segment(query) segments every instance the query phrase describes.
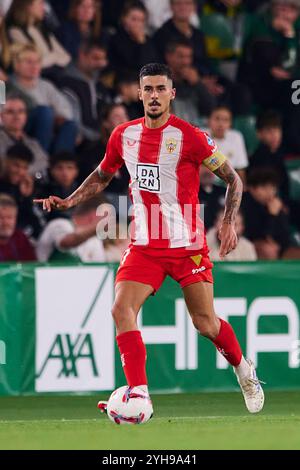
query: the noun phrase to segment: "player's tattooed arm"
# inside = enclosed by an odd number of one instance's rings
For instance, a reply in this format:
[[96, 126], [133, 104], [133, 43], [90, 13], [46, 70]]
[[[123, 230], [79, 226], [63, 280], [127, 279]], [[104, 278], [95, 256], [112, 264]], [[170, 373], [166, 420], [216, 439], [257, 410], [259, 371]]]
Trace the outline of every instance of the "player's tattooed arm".
[[84, 202], [92, 198], [101, 192], [107, 187], [114, 175], [110, 173], [105, 172], [99, 168], [95, 169], [79, 187], [68, 197], [66, 199], [69, 203], [71, 207], [75, 206], [80, 203]]
[[113, 178], [114, 174], [105, 172], [99, 168], [96, 168], [85, 180], [71, 195], [64, 199], [62, 199], [56, 196], [50, 196], [44, 199], [35, 199], [34, 202], [42, 204], [44, 210], [49, 212], [53, 209], [66, 210], [77, 205], [86, 201], [92, 198], [104, 190], [108, 185]]
[[218, 236], [221, 242], [219, 253], [220, 259], [224, 259], [226, 255], [236, 248], [238, 241], [237, 235], [235, 229], [235, 222], [236, 216], [240, 207], [243, 191], [243, 185], [239, 176], [227, 159], [219, 168], [213, 172], [227, 184], [227, 189], [225, 203], [225, 209], [223, 221], [219, 231]]
[[214, 171], [215, 174], [224, 181], [227, 185], [227, 190], [226, 194], [225, 205], [224, 222], [230, 224], [234, 223], [237, 214], [240, 207], [241, 202], [243, 193], [243, 184], [241, 179], [228, 160], [226, 160], [219, 168]]

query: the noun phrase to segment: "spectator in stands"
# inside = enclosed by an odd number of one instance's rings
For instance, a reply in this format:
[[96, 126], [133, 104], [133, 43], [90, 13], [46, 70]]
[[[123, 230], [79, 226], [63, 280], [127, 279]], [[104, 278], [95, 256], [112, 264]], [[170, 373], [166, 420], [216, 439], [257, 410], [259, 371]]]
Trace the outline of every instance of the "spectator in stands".
[[53, 33], [48, 27], [44, 20], [45, 16], [45, 0], [13, 0], [12, 4], [7, 14], [6, 21], [8, 34], [13, 44], [34, 44], [39, 50], [41, 54], [41, 63], [44, 75], [49, 77], [56, 76], [62, 68], [69, 64], [71, 57], [57, 40]]
[[[106, 107], [104, 112], [101, 130], [101, 137], [97, 142], [89, 143], [81, 148], [80, 157], [80, 180], [84, 179], [97, 167], [104, 156], [108, 140], [115, 127], [128, 121], [129, 119], [126, 109], [122, 103], [114, 103]], [[115, 185], [115, 193], [119, 192], [123, 193], [127, 183], [128, 186], [129, 178], [122, 182], [118, 179], [118, 174], [117, 172], [108, 189], [112, 189]], [[121, 186], [118, 184], [121, 183]]]
[[44, 224], [44, 217], [39, 208], [33, 205], [32, 199], [34, 192], [34, 179], [29, 173], [29, 167], [33, 160], [33, 154], [27, 147], [20, 143], [13, 146], [8, 150], [3, 163], [3, 169], [0, 180], [0, 192], [10, 194], [16, 201], [18, 208], [18, 228], [22, 229], [28, 237], [36, 238], [39, 236]]
[[135, 74], [124, 74], [118, 78], [116, 86], [117, 94], [115, 102], [123, 104], [128, 114], [130, 120], [136, 119], [142, 117], [144, 113], [143, 107], [142, 103], [139, 98], [139, 82]]
[[98, 200], [91, 200], [76, 207], [72, 217], [72, 221], [64, 218], [58, 218], [48, 223], [37, 244], [37, 254], [39, 261], [57, 260], [58, 259], [66, 260], [69, 258], [78, 259], [83, 262], [102, 262], [106, 261], [103, 241], [96, 236], [96, 231], [99, 220], [96, 212], [101, 202]]
[[263, 108], [277, 107], [287, 114], [292, 107], [291, 98], [291, 83], [294, 79], [299, 77], [300, 46], [298, 38], [298, 33], [296, 23], [299, 17], [300, 7], [300, 0], [272, 0], [271, 5], [272, 10], [260, 15], [259, 20], [255, 26], [254, 33], [247, 41], [242, 62], [240, 74], [242, 80], [249, 84], [253, 93], [256, 102]]
[[48, 155], [41, 147], [37, 140], [29, 137], [25, 132], [25, 127], [27, 119], [27, 112], [26, 105], [22, 98], [13, 95], [7, 97], [6, 103], [3, 107], [0, 116], [2, 124], [0, 128], [0, 157], [5, 156], [8, 149], [17, 143], [22, 143], [31, 150], [34, 157], [33, 163], [30, 167], [30, 173], [33, 175], [37, 173], [44, 173], [48, 166]]
[[101, 27], [102, 6], [100, 2], [96, 0], [72, 0], [70, 4], [67, 20], [61, 23], [61, 26], [58, 31], [57, 35], [61, 43], [69, 53], [75, 61], [78, 59], [79, 48], [83, 41], [98, 41], [102, 35], [102, 38], [107, 40], [107, 34], [103, 34]]
[[27, 125], [27, 130], [29, 134], [37, 139], [45, 151], [57, 152], [63, 150], [68, 150], [72, 151], [74, 149], [77, 132], [77, 128], [73, 119], [73, 114], [71, 106], [66, 98], [55, 86], [45, 79], [40, 78], [41, 68], [41, 57], [37, 49], [34, 45], [24, 45], [15, 54], [13, 63], [14, 67], [14, 75], [8, 83], [7, 88], [8, 92], [20, 95], [25, 101], [29, 111], [29, 117]]
[[257, 134], [260, 144], [255, 153], [251, 156], [249, 170], [256, 168], [272, 168], [277, 173], [280, 195], [284, 202], [288, 203], [289, 197], [289, 181], [287, 171], [284, 162], [284, 158], [286, 154], [283, 143], [282, 132], [282, 120], [280, 114], [272, 109], [267, 111], [263, 112], [258, 116], [256, 126], [257, 130]]
[[103, 43], [92, 41], [88, 41], [81, 44], [79, 50], [77, 63], [70, 65], [60, 80], [60, 86], [72, 105], [81, 137], [88, 140], [97, 140], [100, 136], [100, 124], [104, 106], [111, 102], [111, 96], [110, 92], [99, 80], [101, 76], [101, 72], [105, 69], [108, 63], [106, 48]]
[[[235, 225], [236, 233], [238, 237], [238, 242], [237, 247], [224, 258], [225, 261], [257, 261], [257, 256], [254, 244], [248, 240], [243, 235], [245, 230], [244, 219], [242, 213], [239, 213], [236, 218]], [[218, 237], [218, 234], [222, 224], [224, 215], [224, 211], [218, 212], [218, 214], [214, 224], [214, 227], [209, 230], [207, 234], [207, 241], [210, 252], [210, 258], [214, 261], [221, 261], [219, 254], [220, 248], [220, 241]]]
[[229, 107], [220, 105], [215, 108], [210, 115], [208, 122], [208, 132], [215, 141], [219, 150], [227, 156], [231, 163], [242, 179], [245, 185], [246, 180], [246, 173], [245, 171], [248, 166], [248, 158], [243, 135], [239, 131], [232, 129], [232, 113]]
[[[44, 198], [52, 194], [62, 198], [66, 198], [78, 187], [78, 183], [77, 179], [79, 171], [78, 164], [78, 160], [77, 156], [69, 152], [60, 152], [60, 153], [53, 155], [50, 160], [50, 166], [48, 179], [40, 182], [35, 194], [37, 197]], [[70, 218], [72, 210], [62, 212], [54, 210], [47, 214], [46, 215], [48, 221], [58, 217], [63, 217]]]
[[201, 168], [201, 182], [200, 186], [199, 197], [200, 203], [204, 205], [204, 222], [206, 230], [210, 229], [213, 225], [218, 213], [225, 205], [225, 199], [226, 189], [223, 187], [215, 184], [216, 180], [214, 175], [206, 166], [202, 165]]
[[7, 72], [11, 64], [11, 53], [8, 39], [6, 31], [6, 27], [4, 19], [4, 13], [1, 8], [1, 4], [0, 6], [0, 80], [6, 81], [7, 79]]
[[170, 0], [159, 0], [159, 2], [156, 0], [142, 0], [147, 10], [148, 14], [148, 19], [147, 23], [148, 29], [150, 33], [154, 32], [158, 29], [168, 20], [172, 17], [172, 12], [170, 4]]
[[166, 52], [166, 63], [171, 68], [174, 80], [174, 86], [176, 89], [176, 99], [173, 104], [173, 108], [176, 115], [197, 125], [201, 115], [209, 115], [212, 110], [217, 104], [217, 96], [223, 93], [223, 88], [216, 83], [214, 87], [207, 88], [207, 84], [200, 75], [198, 71], [193, 65], [193, 49], [189, 40], [181, 40], [168, 44]]
[[254, 243], [257, 253], [259, 259], [265, 259], [274, 260], [280, 258], [288, 247], [290, 243], [289, 236], [289, 219], [284, 207], [283, 202], [278, 195], [278, 178], [276, 173], [270, 169], [264, 169], [256, 168], [251, 171], [248, 176], [248, 190], [243, 197], [242, 208], [245, 219], [245, 236]]
[[110, 55], [110, 62], [118, 75], [129, 71], [138, 73], [141, 67], [147, 63], [156, 62], [158, 57], [154, 43], [146, 34], [147, 11], [144, 5], [140, 1], [136, 0], [126, 4], [121, 15], [121, 25], [115, 35], [111, 38], [109, 51]]
[[0, 194], [0, 262], [10, 262], [14, 261], [18, 262], [35, 261], [36, 259], [35, 251], [33, 246], [25, 234], [21, 230], [17, 228], [18, 207], [13, 197], [7, 194]]
[[[80, 158], [81, 179], [86, 177], [97, 167], [104, 156], [108, 140], [115, 127], [128, 121], [128, 117], [125, 106], [116, 103], [109, 106], [105, 112], [103, 118], [102, 132], [101, 133], [102, 136], [100, 140], [85, 147], [82, 151]], [[106, 199], [115, 207], [118, 216], [119, 216], [123, 219], [127, 218], [127, 208], [125, 208], [123, 213], [119, 215], [119, 195], [128, 195], [128, 186], [130, 178], [125, 165], [123, 165], [117, 172], [107, 188], [104, 192]]]
[[193, 51], [193, 64], [200, 73], [207, 75], [210, 71], [210, 67], [207, 58], [205, 47], [204, 36], [202, 32], [191, 24], [191, 18], [196, 9], [196, 0], [171, 0], [170, 4], [172, 12], [172, 18], [170, 19], [155, 33], [154, 38], [155, 43], [160, 55], [160, 61], [164, 60], [167, 44], [171, 42], [189, 40]]

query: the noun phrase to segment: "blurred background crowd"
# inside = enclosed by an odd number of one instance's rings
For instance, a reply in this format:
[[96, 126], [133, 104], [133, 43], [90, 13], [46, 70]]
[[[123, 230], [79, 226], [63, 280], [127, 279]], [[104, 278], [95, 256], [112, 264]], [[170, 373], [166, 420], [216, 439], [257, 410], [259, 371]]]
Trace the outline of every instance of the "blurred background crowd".
[[[117, 202], [119, 195], [127, 196], [129, 176], [125, 167], [120, 170], [100, 199], [86, 203], [72, 211], [44, 213], [32, 201], [34, 197], [46, 197], [51, 194], [67, 198], [104, 157], [106, 143], [115, 126], [143, 115], [143, 109], [138, 97], [138, 74], [140, 67], [149, 62], [165, 62], [172, 69], [177, 96], [173, 104], [173, 113], [210, 133], [220, 149], [230, 160], [244, 182], [245, 192], [236, 226], [239, 237], [239, 247], [226, 258], [231, 261], [275, 260], [300, 258], [300, 103], [300, 4], [300, 0], [152, 0], [134, 1], [112, 0], [0, 0], [0, 79], [6, 83], [6, 103], [0, 108], [0, 262], [66, 259], [79, 259], [86, 262], [119, 261], [128, 241], [123, 235], [128, 222], [126, 209], [120, 213]], [[200, 202], [205, 204], [205, 221], [212, 260], [218, 260], [219, 241], [217, 235], [224, 207], [225, 189], [204, 166], [201, 170]], [[116, 236], [101, 242], [96, 235], [98, 205], [108, 203], [115, 206], [118, 217]]]

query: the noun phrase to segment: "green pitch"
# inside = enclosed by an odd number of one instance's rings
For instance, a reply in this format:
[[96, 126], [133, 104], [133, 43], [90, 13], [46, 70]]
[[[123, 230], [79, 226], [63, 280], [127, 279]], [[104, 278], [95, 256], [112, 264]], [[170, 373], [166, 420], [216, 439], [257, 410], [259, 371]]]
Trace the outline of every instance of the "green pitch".
[[166, 449], [300, 449], [300, 392], [266, 392], [266, 407], [260, 415], [249, 415], [245, 410], [241, 395], [237, 393], [211, 393], [164, 395], [153, 395], [155, 416], [147, 425], [133, 426], [117, 426], [110, 422], [106, 416], [100, 414], [96, 408], [97, 401], [105, 396], [86, 396], [56, 397], [52, 396], [0, 398], [0, 449]]

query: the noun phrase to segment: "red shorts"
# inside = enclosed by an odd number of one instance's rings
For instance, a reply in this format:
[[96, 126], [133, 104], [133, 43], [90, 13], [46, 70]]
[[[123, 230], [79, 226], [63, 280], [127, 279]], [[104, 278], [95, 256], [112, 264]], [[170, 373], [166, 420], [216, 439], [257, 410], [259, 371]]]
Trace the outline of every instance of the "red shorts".
[[168, 275], [178, 282], [182, 288], [194, 283], [201, 282], [208, 282], [213, 283], [212, 269], [213, 265], [207, 253], [201, 253], [201, 250], [189, 250], [185, 248], [160, 249], [154, 248], [145, 248], [138, 246], [131, 245], [124, 253], [116, 276], [115, 284], [121, 281], [135, 281], [152, 286], [155, 292], [159, 289], [167, 275]]

